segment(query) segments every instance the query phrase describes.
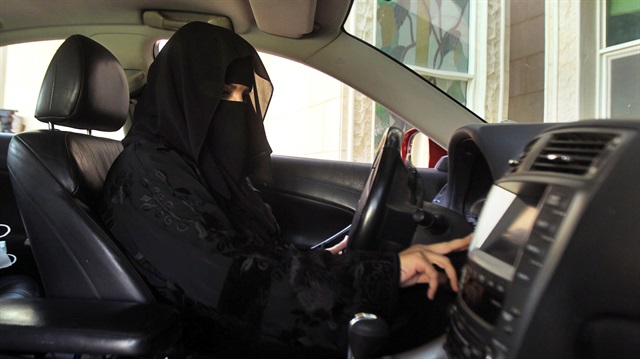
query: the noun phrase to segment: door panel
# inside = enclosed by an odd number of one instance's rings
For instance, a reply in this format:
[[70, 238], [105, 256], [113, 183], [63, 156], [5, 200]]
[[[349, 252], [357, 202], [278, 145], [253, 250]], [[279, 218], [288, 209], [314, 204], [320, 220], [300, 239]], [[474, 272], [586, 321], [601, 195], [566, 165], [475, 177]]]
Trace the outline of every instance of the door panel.
[[364, 163], [356, 163], [277, 156], [272, 156], [273, 174], [273, 180], [265, 185], [258, 188], [265, 201], [270, 204], [279, 223], [284, 237], [299, 246], [308, 247], [321, 241], [331, 236], [350, 224], [358, 200], [364, 184], [369, 173], [371, 165]]
[[[284, 237], [298, 246], [307, 248], [331, 236], [349, 225], [365, 182], [371, 170], [371, 164], [299, 158], [279, 156], [272, 156], [273, 178], [269, 183], [257, 187], [265, 201], [270, 204], [279, 223]], [[426, 170], [420, 169], [420, 173], [425, 187], [425, 197], [431, 200], [446, 181], [446, 173], [430, 169]]]

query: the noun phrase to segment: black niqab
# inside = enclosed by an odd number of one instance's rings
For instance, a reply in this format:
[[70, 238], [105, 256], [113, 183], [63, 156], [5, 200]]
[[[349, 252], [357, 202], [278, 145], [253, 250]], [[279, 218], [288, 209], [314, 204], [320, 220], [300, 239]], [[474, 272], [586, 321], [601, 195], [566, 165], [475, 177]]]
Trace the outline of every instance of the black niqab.
[[[162, 50], [150, 68], [148, 85], [137, 106], [132, 127], [124, 141], [125, 145], [144, 139], [163, 144], [179, 152], [197, 168], [202, 180], [227, 209], [230, 220], [237, 230], [249, 230], [264, 239], [275, 237], [278, 231], [277, 224], [270, 211], [246, 179], [251, 174], [263, 179], [270, 175], [270, 149], [264, 130], [263, 121], [273, 89], [267, 73], [256, 51], [248, 42], [229, 30], [204, 23], [193, 22], [184, 26], [174, 34]], [[222, 101], [224, 86], [227, 81], [245, 82], [252, 90], [245, 98], [245, 102]]]

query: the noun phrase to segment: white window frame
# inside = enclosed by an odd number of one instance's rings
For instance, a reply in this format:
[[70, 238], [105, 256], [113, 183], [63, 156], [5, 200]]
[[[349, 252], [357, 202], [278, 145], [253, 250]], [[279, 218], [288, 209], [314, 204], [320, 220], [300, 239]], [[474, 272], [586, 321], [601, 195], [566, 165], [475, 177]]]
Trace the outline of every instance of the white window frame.
[[607, 0], [600, 0], [597, 13], [597, 20], [599, 29], [597, 42], [598, 46], [598, 58], [596, 71], [597, 77], [598, 100], [596, 103], [596, 114], [601, 118], [611, 118], [611, 65], [614, 60], [626, 57], [640, 54], [640, 39], [635, 40], [607, 47], [606, 40], [607, 19], [606, 10]]

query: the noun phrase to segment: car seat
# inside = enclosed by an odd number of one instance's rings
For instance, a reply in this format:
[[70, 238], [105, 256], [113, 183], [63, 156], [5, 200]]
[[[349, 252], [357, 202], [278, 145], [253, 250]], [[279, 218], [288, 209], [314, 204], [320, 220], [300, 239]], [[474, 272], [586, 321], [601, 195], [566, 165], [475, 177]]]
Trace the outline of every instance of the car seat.
[[117, 300], [139, 302], [154, 302], [154, 297], [140, 276], [104, 227], [96, 211], [105, 177], [111, 165], [123, 148], [119, 141], [53, 129], [57, 125], [87, 130], [116, 131], [125, 124], [129, 108], [129, 95], [126, 75], [118, 60], [103, 46], [85, 36], [75, 35], [68, 38], [56, 52], [45, 75], [37, 104], [35, 118], [50, 125], [50, 129], [26, 132], [14, 136], [9, 146], [8, 167], [17, 202], [22, 216], [47, 298], [72, 298]]
[[15, 298], [32, 298], [38, 296], [38, 289], [36, 281], [32, 278], [28, 276], [16, 274], [0, 277], [0, 299]]

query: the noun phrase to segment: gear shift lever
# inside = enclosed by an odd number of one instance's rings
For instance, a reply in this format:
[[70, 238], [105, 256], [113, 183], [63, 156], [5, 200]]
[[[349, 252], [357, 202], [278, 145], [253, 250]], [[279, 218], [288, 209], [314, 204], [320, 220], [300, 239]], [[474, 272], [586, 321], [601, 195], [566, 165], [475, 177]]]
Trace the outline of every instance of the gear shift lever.
[[388, 346], [389, 336], [389, 329], [387, 323], [382, 319], [373, 314], [365, 313], [359, 313], [350, 321], [349, 330], [349, 348], [348, 359], [367, 359], [381, 357], [385, 352]]

